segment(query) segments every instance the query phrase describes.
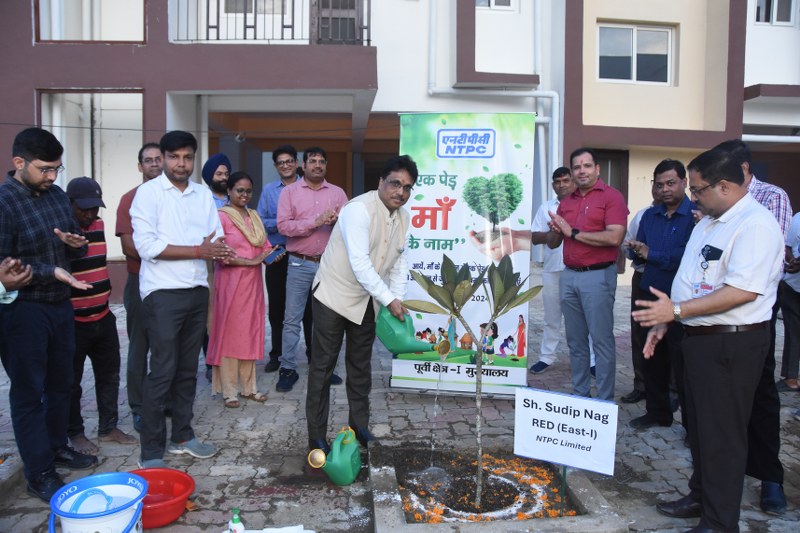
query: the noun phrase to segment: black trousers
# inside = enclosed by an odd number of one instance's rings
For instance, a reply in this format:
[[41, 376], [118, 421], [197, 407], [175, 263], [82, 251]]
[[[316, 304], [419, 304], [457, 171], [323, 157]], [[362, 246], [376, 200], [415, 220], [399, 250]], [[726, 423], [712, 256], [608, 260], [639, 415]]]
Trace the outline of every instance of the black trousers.
[[745, 332], [692, 336], [684, 337], [683, 350], [685, 355], [686, 397], [689, 427], [689, 438], [694, 470], [689, 482], [690, 494], [695, 500], [702, 502], [701, 526], [722, 531], [738, 531], [738, 523], [748, 451], [748, 425], [759, 380], [767, 356], [769, 331], [765, 329]]
[[67, 444], [67, 430], [74, 349], [74, 312], [69, 299], [56, 304], [30, 302], [17, 299], [13, 303], [0, 305], [0, 354], [3, 366], [10, 380], [9, 394], [11, 417], [16, 443], [23, 463], [26, 479], [31, 480], [53, 468], [54, 452]]
[[[647, 395], [645, 400], [647, 413], [657, 418], [658, 422], [669, 422], [673, 421], [672, 404], [670, 394], [670, 384], [672, 375], [675, 375], [675, 383], [681, 408], [683, 425], [687, 424], [683, 373], [684, 369], [682, 346], [684, 334], [683, 326], [679, 323], [669, 323], [669, 328], [664, 338], [657, 344], [654, 356], [649, 359], [645, 359], [643, 365], [645, 384]], [[642, 328], [642, 343], [643, 345], [650, 328]]]
[[788, 379], [797, 379], [800, 366], [800, 292], [796, 291], [784, 281], [780, 282], [780, 306], [782, 311], [784, 326], [784, 346], [782, 359], [781, 376]]
[[[288, 268], [288, 253], [282, 259], [266, 266], [265, 271], [265, 280], [268, 296], [268, 316], [271, 328], [271, 348], [269, 354], [270, 360], [277, 360], [282, 354], [282, 344], [283, 324], [285, 312], [286, 290], [286, 283]], [[303, 329], [307, 350], [307, 356], [310, 357], [312, 342], [312, 308], [311, 295], [309, 295], [303, 318]]]
[[95, 381], [95, 389], [98, 412], [98, 435], [107, 434], [117, 427], [118, 419], [118, 401], [120, 378], [120, 347], [115, 315], [109, 311], [103, 318], [94, 322], [75, 322], [75, 348], [73, 364], [73, 379], [70, 403], [69, 423], [67, 432], [68, 438], [84, 433], [85, 429], [81, 412], [82, 380], [86, 358], [90, 358]]
[[328, 424], [330, 397], [330, 379], [337, 362], [343, 339], [346, 333], [345, 357], [346, 375], [346, 387], [349, 409], [349, 418], [348, 422], [351, 427], [369, 427], [369, 397], [372, 382], [371, 369], [372, 346], [375, 338], [376, 329], [374, 308], [370, 298], [362, 323], [358, 325], [346, 319], [317, 300], [313, 299], [314, 328], [312, 343], [312, 356], [310, 361], [306, 405], [306, 414], [309, 439], [326, 439]]
[[779, 458], [780, 442], [780, 399], [775, 380], [775, 343], [777, 314], [781, 297], [780, 289], [772, 313], [768, 343], [768, 350], [764, 364], [759, 373], [760, 377], [753, 401], [752, 412], [748, 427], [748, 449], [746, 474], [761, 480], [782, 484], [784, 475], [783, 468]]
[[144, 321], [142, 314], [142, 303], [139, 288], [139, 278], [138, 274], [129, 273], [124, 291], [124, 305], [126, 312], [126, 323], [129, 342], [127, 362], [127, 389], [128, 402], [132, 413], [139, 415], [142, 401], [142, 391], [145, 377], [147, 373], [147, 355], [149, 348]]
[[143, 300], [143, 309], [151, 355], [149, 369], [143, 388], [142, 419], [140, 436], [142, 460], [162, 459], [166, 446], [166, 421], [164, 411], [171, 399], [172, 421], [171, 442], [183, 442], [195, 438], [191, 424], [197, 379], [198, 357], [206, 329], [209, 290], [203, 286], [190, 289], [164, 290], [154, 291]]
[[[644, 339], [646, 339], [647, 329], [642, 326], [631, 317], [630, 322], [631, 355], [632, 365], [634, 373], [634, 380], [633, 389], [639, 391], [646, 392], [647, 390], [644, 373], [644, 368], [645, 360], [643, 355]], [[646, 292], [640, 288], [640, 284], [643, 273], [634, 271], [632, 276], [631, 295], [631, 311], [637, 310], [635, 301], [645, 299], [650, 300], [653, 296], [648, 292]]]

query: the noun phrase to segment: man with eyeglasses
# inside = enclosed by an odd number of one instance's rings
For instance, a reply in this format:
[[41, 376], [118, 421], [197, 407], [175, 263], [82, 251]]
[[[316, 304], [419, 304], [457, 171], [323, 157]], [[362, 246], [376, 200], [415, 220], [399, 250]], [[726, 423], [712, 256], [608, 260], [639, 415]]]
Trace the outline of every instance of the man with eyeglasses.
[[343, 337], [347, 336], [345, 355], [347, 396], [349, 408], [348, 425], [353, 429], [360, 444], [366, 448], [369, 442], [376, 440], [369, 428], [369, 396], [372, 381], [371, 370], [372, 348], [376, 333], [377, 308], [383, 304], [401, 322], [408, 312], [401, 302], [405, 294], [408, 276], [406, 246], [410, 215], [403, 207], [407, 202], [418, 177], [417, 166], [408, 155], [391, 157], [384, 166], [377, 191], [371, 191], [354, 198], [341, 210], [338, 222], [334, 228], [313, 283], [313, 310], [314, 318], [313, 343], [306, 402], [306, 414], [310, 449], [318, 448], [329, 453], [327, 436], [330, 396], [330, 378], [336, 365]]
[[[298, 166], [296, 149], [291, 145], [280, 145], [272, 151], [273, 162], [280, 179], [271, 182], [264, 186], [257, 208], [266, 230], [269, 242], [274, 246], [286, 246], [287, 237], [279, 232], [277, 223], [279, 198], [284, 189], [301, 178], [297, 175]], [[268, 315], [271, 328], [271, 347], [268, 361], [265, 366], [265, 372], [270, 373], [278, 371], [280, 367], [279, 357], [282, 353], [282, 345], [283, 325], [286, 306], [286, 285], [289, 259], [286, 254], [265, 265], [265, 280], [268, 296]], [[310, 296], [307, 300], [302, 320], [307, 356], [310, 360], [312, 319]]]
[[0, 259], [12, 257], [31, 267], [32, 281], [19, 289], [15, 301], [0, 306], [0, 356], [11, 383], [10, 392], [11, 418], [18, 449], [23, 462], [28, 492], [46, 502], [65, 483], [54, 468], [89, 469], [98, 463], [97, 456], [79, 453], [67, 444], [67, 432], [75, 341], [74, 314], [70, 298], [70, 287], [81, 290], [90, 289], [90, 285], [76, 280], [69, 272], [70, 260], [86, 255], [88, 243], [74, 218], [68, 197], [54, 182], [64, 168], [60, 163], [64, 148], [52, 133], [38, 128], [29, 128], [19, 133], [13, 142], [12, 159], [15, 171], [0, 188]]
[[299, 343], [300, 327], [315, 274], [341, 208], [347, 201], [346, 193], [339, 187], [330, 183], [325, 179], [327, 171], [327, 155], [324, 149], [317, 147], [305, 149], [303, 156], [304, 177], [284, 189], [279, 197], [277, 223], [278, 231], [287, 237], [286, 247], [288, 254], [286, 297], [279, 376], [275, 389], [279, 392], [289, 392], [298, 380], [296, 350]]
[[636, 301], [642, 309], [633, 313], [634, 318], [650, 329], [645, 347], [645, 357], [653, 357], [658, 342], [664, 338], [672, 321], [682, 322], [685, 333], [683, 341], [685, 390], [690, 446], [694, 471], [689, 482], [689, 494], [676, 500], [657, 504], [657, 511], [668, 516], [683, 518], [700, 517], [700, 523], [692, 531], [737, 531], [744, 480], [748, 459], [748, 426], [758, 385], [768, 353], [770, 330], [769, 325], [784, 257], [784, 243], [776, 219], [748, 193], [741, 165], [734, 156], [722, 150], [715, 149], [701, 154], [688, 165], [690, 191], [705, 217], [697, 223], [687, 244], [671, 288], [671, 297], [656, 288], [650, 289], [657, 299]]
[[[130, 213], [131, 206], [140, 184], [123, 195], [117, 209], [115, 235], [120, 238], [123, 253], [126, 259], [126, 267], [128, 274], [123, 297], [123, 301], [126, 312], [126, 327], [129, 340], [127, 362], [127, 396], [132, 415], [134, 429], [139, 432], [141, 428], [142, 389], [147, 371], [147, 355], [149, 347], [141, 311], [142, 304], [139, 289], [139, 274], [141, 267], [141, 259], [135, 247], [133, 239], [133, 228]], [[159, 145], [153, 141], [143, 145], [138, 154], [138, 169], [142, 176], [142, 183], [146, 183], [160, 175], [162, 171], [162, 156]]]
[[[780, 405], [779, 390], [796, 393], [796, 389], [790, 388], [784, 380], [775, 381], [775, 345], [777, 314], [780, 306], [781, 294], [780, 289], [770, 317], [769, 348], [753, 403], [753, 410], [748, 428], [748, 449], [747, 474], [761, 481], [760, 507], [765, 512], [776, 515], [785, 514], [787, 503], [783, 487], [784, 471], [779, 457], [780, 445]], [[792, 217], [792, 210], [788, 196], [783, 189], [758, 179], [751, 171], [751, 153], [746, 143], [738, 138], [720, 143], [716, 148], [726, 151], [736, 158], [742, 168], [744, 176], [744, 186], [753, 198], [772, 213], [778, 223], [783, 239], [787, 237]], [[780, 375], [786, 377], [788, 368], [784, 367]]]
[[[636, 238], [625, 243], [634, 256], [634, 265], [642, 265], [644, 269], [638, 285], [638, 294], [634, 301], [634, 311], [636, 300], [651, 300], [655, 298], [649, 290], [653, 287], [669, 295], [671, 291], [672, 282], [695, 224], [693, 211], [697, 206], [686, 196], [685, 189], [687, 184], [685, 167], [679, 160], [665, 159], [658, 164], [654, 171], [653, 188], [658, 196], [659, 203], [646, 210], [638, 226]], [[672, 403], [670, 397], [670, 378], [674, 373], [684, 426], [688, 428], [683, 381], [683, 354], [680, 346], [683, 336], [683, 327], [674, 321], [669, 327], [665, 340], [657, 345], [655, 356], [643, 360], [642, 368], [646, 393], [645, 414], [630, 421], [631, 428], [642, 430], [655, 426], [669, 427], [673, 420]], [[638, 344], [643, 347], [649, 330], [643, 327], [638, 332]]]

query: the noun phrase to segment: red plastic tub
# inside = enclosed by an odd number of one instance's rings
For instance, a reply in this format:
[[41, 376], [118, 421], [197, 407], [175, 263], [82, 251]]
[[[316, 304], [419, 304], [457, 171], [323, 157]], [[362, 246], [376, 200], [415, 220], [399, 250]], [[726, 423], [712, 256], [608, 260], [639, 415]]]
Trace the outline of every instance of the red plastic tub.
[[142, 522], [145, 529], [157, 528], [171, 523], [178, 519], [184, 512], [188, 498], [195, 489], [195, 483], [192, 477], [184, 472], [167, 468], [149, 468], [131, 471], [132, 473], [140, 476], [148, 482], [148, 490], [143, 502]]

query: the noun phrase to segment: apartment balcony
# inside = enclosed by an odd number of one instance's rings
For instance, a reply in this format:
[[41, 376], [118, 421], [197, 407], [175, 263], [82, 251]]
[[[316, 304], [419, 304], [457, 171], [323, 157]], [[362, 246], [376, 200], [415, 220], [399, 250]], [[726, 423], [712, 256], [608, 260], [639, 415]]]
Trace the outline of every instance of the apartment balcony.
[[170, 41], [178, 43], [290, 44], [335, 44], [371, 46], [370, 26], [371, 0], [170, 0]]

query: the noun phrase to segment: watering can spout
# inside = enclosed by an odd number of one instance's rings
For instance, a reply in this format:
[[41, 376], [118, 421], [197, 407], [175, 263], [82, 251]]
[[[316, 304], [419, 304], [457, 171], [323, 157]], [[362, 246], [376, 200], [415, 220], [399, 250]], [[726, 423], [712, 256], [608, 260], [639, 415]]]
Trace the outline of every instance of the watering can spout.
[[321, 449], [312, 450], [308, 455], [308, 464], [314, 468], [321, 468], [334, 484], [341, 486], [349, 485], [355, 480], [361, 467], [361, 459], [359, 445], [356, 439], [354, 430], [345, 426], [339, 433], [331, 445], [331, 451], [327, 454]]

